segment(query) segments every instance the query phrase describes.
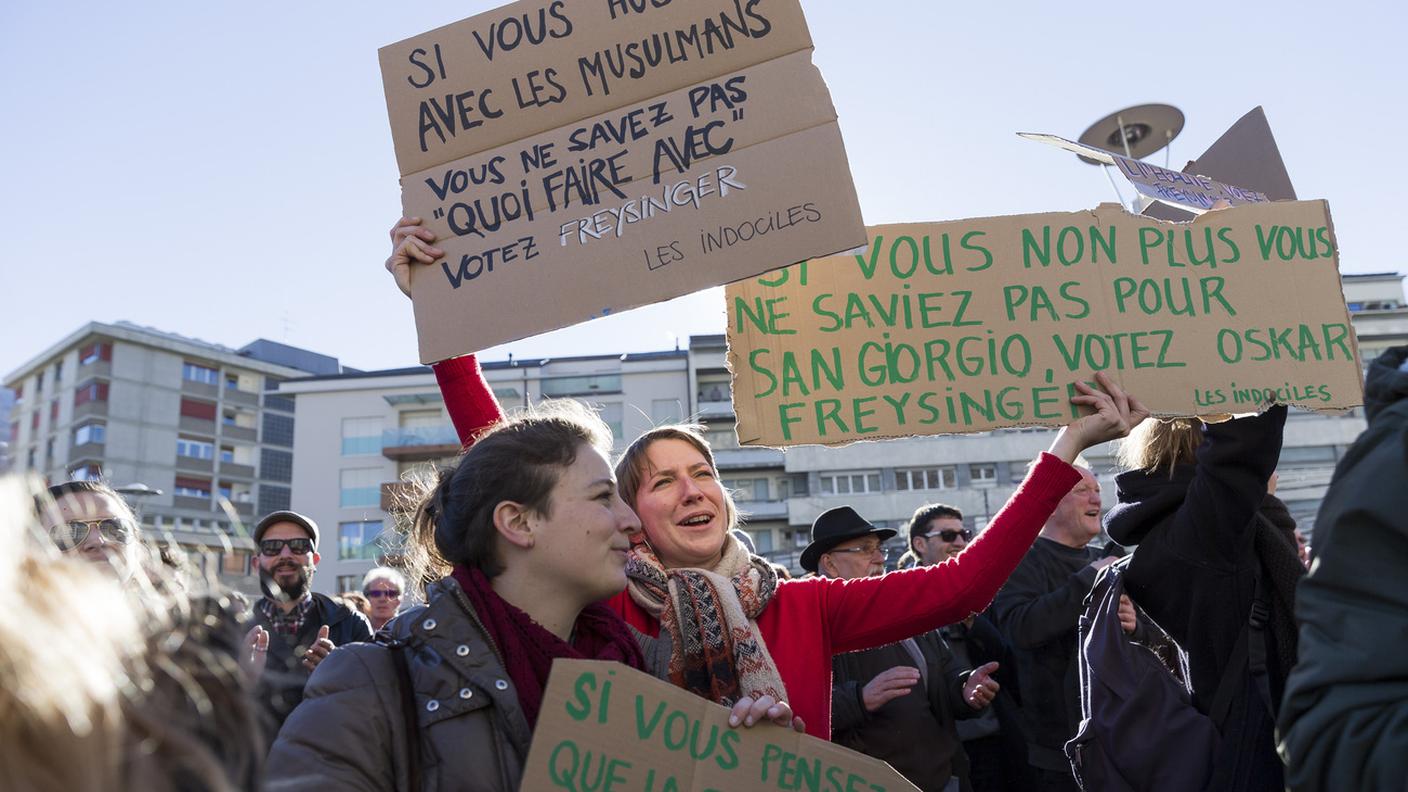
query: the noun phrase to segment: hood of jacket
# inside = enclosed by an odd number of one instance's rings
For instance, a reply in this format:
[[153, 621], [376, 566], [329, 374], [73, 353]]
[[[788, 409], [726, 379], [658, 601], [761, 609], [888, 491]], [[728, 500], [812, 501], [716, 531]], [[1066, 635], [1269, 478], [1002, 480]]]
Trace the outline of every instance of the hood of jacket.
[[1118, 504], [1105, 514], [1103, 521], [1106, 531], [1117, 543], [1127, 546], [1136, 545], [1155, 527], [1174, 514], [1183, 502], [1196, 470], [1195, 464], [1181, 464], [1174, 468], [1171, 476], [1168, 470], [1154, 471], [1133, 470], [1117, 475], [1116, 480]]
[[1371, 423], [1379, 413], [1408, 396], [1408, 373], [1400, 369], [1408, 357], [1408, 346], [1390, 348], [1372, 362], [1367, 373], [1365, 392], [1365, 411], [1368, 419]]

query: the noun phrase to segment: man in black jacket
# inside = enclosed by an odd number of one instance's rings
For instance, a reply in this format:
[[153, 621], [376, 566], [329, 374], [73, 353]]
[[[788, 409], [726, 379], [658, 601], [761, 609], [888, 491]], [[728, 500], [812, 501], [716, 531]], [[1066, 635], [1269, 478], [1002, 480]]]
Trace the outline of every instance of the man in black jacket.
[[[955, 717], [970, 717], [988, 705], [999, 689], [991, 675], [997, 668], [995, 663], [973, 671], [960, 667], [937, 632], [931, 632], [898, 643], [833, 657], [833, 741], [887, 762], [924, 792], [968, 792], [966, 761], [954, 724]], [[851, 579], [884, 573], [883, 541], [895, 535], [895, 530], [874, 527], [848, 507], [839, 507], [823, 513], [812, 526], [813, 540], [801, 557], [804, 568], [832, 578]]]
[[1408, 347], [1397, 347], [1381, 355], [1370, 367], [1364, 400], [1368, 427], [1338, 464], [1315, 524], [1312, 572], [1298, 587], [1295, 611], [1300, 622], [1298, 663], [1289, 675], [1280, 716], [1281, 754], [1287, 761], [1286, 784], [1295, 791], [1401, 789], [1408, 776], [1408, 647], [1408, 367]]
[[[1028, 761], [1040, 779], [1040, 789], [1058, 792], [1078, 792], [1063, 746], [1077, 731], [1080, 713], [1076, 651], [1077, 623], [1098, 570], [1117, 560], [1089, 544], [1100, 532], [1100, 485], [1092, 473], [1081, 467], [1081, 481], [1060, 502], [1030, 550], [998, 594], [989, 612], [1007, 639], [1016, 658], [1021, 702], [1022, 721], [1028, 744]], [[1121, 608], [1121, 620], [1127, 630], [1133, 630], [1135, 615], [1131, 604]]]
[[337, 645], [372, 640], [372, 629], [364, 616], [326, 596], [308, 590], [320, 556], [316, 551], [319, 534], [317, 524], [309, 517], [292, 511], [276, 511], [259, 520], [253, 535], [259, 550], [252, 563], [259, 575], [265, 596], [253, 605], [252, 651], [264, 655], [263, 668], [256, 691], [263, 716], [266, 741], [271, 744], [284, 720], [302, 700], [303, 689], [310, 673]]

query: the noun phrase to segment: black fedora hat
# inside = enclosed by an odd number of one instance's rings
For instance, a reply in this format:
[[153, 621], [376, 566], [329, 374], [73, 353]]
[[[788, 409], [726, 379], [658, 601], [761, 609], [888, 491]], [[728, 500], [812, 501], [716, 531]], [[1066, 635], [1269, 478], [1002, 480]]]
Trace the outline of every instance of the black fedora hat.
[[810, 572], [816, 573], [820, 556], [842, 542], [859, 537], [874, 534], [883, 542], [896, 535], [897, 530], [876, 527], [864, 519], [850, 506], [841, 506], [827, 510], [817, 517], [811, 528], [811, 542], [803, 551], [800, 558], [801, 567]]

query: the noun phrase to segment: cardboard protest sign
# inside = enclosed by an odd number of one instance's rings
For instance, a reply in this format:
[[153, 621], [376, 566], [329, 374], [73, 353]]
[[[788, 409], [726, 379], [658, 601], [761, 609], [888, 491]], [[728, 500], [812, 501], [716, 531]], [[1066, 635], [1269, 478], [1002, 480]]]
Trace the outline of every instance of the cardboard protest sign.
[[379, 54], [407, 216], [419, 216], [438, 236], [446, 258], [414, 272], [412, 290], [422, 361], [427, 363], [757, 274], [783, 264], [861, 246], [864, 230], [830, 94], [810, 58], [812, 44], [798, 0], [704, 0], [691, 3], [617, 0], [589, 4], [524, 0], [386, 47]]
[[1270, 200], [1265, 194], [1220, 182], [1202, 175], [1172, 170], [1052, 135], [1033, 133], [1017, 133], [1023, 138], [1046, 143], [1074, 152], [1108, 165], [1112, 165], [1143, 195], [1154, 200], [1168, 202], [1191, 208], [1196, 212], [1207, 211], [1219, 200], [1224, 200], [1233, 206], [1255, 203], [1264, 203]]
[[872, 227], [866, 253], [805, 262], [727, 287], [729, 353], [739, 441], [748, 445], [830, 444], [921, 434], [961, 433], [1024, 425], [1060, 426], [1074, 418], [1071, 383], [1103, 370], [1160, 416], [1253, 412], [1273, 401], [1317, 410], [1346, 409], [1362, 402], [1362, 380], [1356, 341], [1340, 285], [1335, 237], [1325, 201], [1257, 203], [1202, 215], [1189, 224], [1163, 223], [1106, 203], [1090, 211]]
[[884, 762], [791, 730], [765, 723], [746, 729], [729, 728], [727, 709], [623, 665], [609, 662], [559, 659], [554, 662], [529, 755], [521, 789], [536, 791], [558, 789], [573, 792], [667, 792], [750, 790], [812, 790], [816, 792], [888, 792], [917, 789]]

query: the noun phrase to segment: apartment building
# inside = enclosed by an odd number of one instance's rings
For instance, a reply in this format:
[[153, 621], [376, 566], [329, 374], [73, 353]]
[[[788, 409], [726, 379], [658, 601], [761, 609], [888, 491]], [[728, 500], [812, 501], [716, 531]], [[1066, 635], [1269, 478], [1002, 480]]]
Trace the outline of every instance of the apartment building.
[[340, 371], [337, 359], [263, 339], [236, 349], [125, 322], [109, 324], [92, 322], [52, 345], [7, 376], [3, 383], [17, 394], [8, 439], [15, 469], [36, 471], [52, 483], [73, 479], [103, 479], [122, 491], [139, 510], [144, 527], [154, 535], [181, 545], [201, 572], [213, 573], [235, 587], [257, 593], [257, 578], [249, 574], [252, 543], [245, 534], [259, 514], [289, 506], [293, 464], [294, 404], [288, 396], [272, 392], [281, 380]]

